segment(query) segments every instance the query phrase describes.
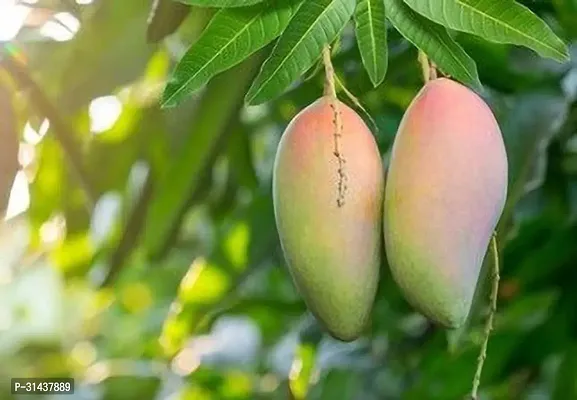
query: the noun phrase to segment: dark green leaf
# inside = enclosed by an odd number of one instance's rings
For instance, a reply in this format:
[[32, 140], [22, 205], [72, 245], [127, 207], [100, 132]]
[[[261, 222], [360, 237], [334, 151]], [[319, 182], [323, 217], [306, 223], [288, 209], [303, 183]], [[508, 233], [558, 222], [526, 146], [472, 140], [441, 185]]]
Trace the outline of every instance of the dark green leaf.
[[481, 88], [475, 63], [460, 46], [453, 40], [444, 27], [437, 25], [414, 12], [400, 0], [385, 0], [385, 5], [387, 12], [387, 17], [398, 31], [408, 40], [427, 54], [430, 59], [445, 73], [477, 89]]
[[253, 104], [259, 104], [269, 100], [281, 94], [313, 64], [322, 52], [323, 46], [329, 43], [339, 34], [354, 12], [355, 0], [307, 0], [298, 10], [273, 50], [271, 56], [267, 59], [246, 96], [248, 103]]
[[508, 43], [525, 46], [532, 49], [541, 55], [560, 61], [565, 61], [569, 59], [568, 51], [566, 46], [541, 19], [534, 14], [526, 7], [511, 0], [490, 0], [486, 1], [474, 0], [439, 0], [435, 1], [405, 0], [405, 3], [419, 13], [428, 18], [451, 29], [472, 33], [494, 42], [501, 43]]
[[515, 100], [514, 105], [501, 124], [509, 162], [509, 181], [508, 198], [498, 231], [504, 236], [513, 216], [513, 211], [518, 201], [529, 191], [539, 186], [543, 181], [546, 163], [546, 148], [558, 130], [561, 121], [565, 118], [568, 108], [568, 103], [562, 96], [549, 93], [534, 93], [530, 95], [518, 96]]
[[554, 386], [552, 400], [563, 400], [571, 398], [577, 398], [577, 344], [574, 344], [567, 349], [559, 366]]
[[150, 43], [155, 43], [163, 39], [176, 31], [188, 15], [190, 11], [190, 7], [186, 5], [169, 0], [154, 0], [149, 15], [147, 33], [147, 41]]
[[356, 37], [362, 60], [366, 70], [375, 88], [384, 80], [388, 64], [388, 56], [387, 41], [385, 19], [385, 6], [383, 0], [359, 0], [355, 11], [356, 33]]

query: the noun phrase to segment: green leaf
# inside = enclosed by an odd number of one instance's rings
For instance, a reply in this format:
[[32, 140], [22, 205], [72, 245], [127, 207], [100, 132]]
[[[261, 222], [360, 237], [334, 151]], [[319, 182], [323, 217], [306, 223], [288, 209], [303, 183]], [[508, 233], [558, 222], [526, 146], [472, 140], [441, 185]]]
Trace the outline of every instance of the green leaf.
[[540, 186], [544, 181], [547, 162], [547, 148], [558, 132], [560, 124], [566, 119], [570, 103], [560, 94], [546, 92], [535, 92], [530, 94], [516, 96], [513, 100], [513, 106], [508, 112], [505, 118], [500, 121], [509, 164], [509, 180], [507, 200], [497, 230], [500, 237], [505, 237], [514, 222], [514, 211], [519, 201], [530, 191]]
[[248, 6], [263, 2], [263, 0], [177, 0], [180, 2], [185, 4], [197, 6], [202, 7], [229, 8], [242, 7]]
[[357, 41], [363, 64], [375, 88], [382, 82], [385, 77], [388, 64], [388, 55], [385, 19], [385, 5], [383, 0], [359, 0], [355, 12], [355, 31]]
[[152, 5], [148, 20], [147, 35], [147, 42], [152, 43], [158, 42], [176, 31], [187, 17], [190, 12], [190, 7], [186, 5], [175, 2], [171, 0], [155, 0]]
[[560, 61], [565, 61], [569, 59], [567, 47], [561, 39], [557, 37], [549, 27], [526, 7], [511, 0], [491, 0], [487, 1], [475, 0], [440, 0], [434, 1], [404, 0], [410, 7], [422, 15], [451, 29], [471, 33], [497, 43], [507, 43], [525, 46], [532, 49], [542, 56], [551, 58]]
[[560, 400], [577, 397], [577, 344], [573, 343], [566, 351], [558, 368], [554, 383], [554, 386], [552, 396], [553, 400]]
[[214, 16], [199, 39], [191, 47], [177, 65], [170, 82], [166, 86], [163, 96], [163, 107], [173, 106], [178, 104], [189, 94], [200, 88], [215, 75], [236, 65], [278, 37], [286, 27], [301, 1], [286, 1], [281, 7], [276, 8], [264, 5], [257, 5], [245, 8], [223, 9]]
[[307, 0], [298, 10], [274, 48], [271, 55], [265, 62], [259, 74], [253, 83], [246, 97], [248, 104], [260, 104], [281, 94], [291, 83], [297, 79], [314, 63], [321, 53], [324, 45], [331, 42], [339, 34], [351, 17], [355, 8], [355, 0]]
[[399, 33], [421, 50], [445, 73], [450, 75], [456, 79], [477, 89], [481, 88], [475, 62], [449, 34], [445, 28], [426, 19], [413, 11], [400, 0], [384, 0], [387, 13], [387, 17]]

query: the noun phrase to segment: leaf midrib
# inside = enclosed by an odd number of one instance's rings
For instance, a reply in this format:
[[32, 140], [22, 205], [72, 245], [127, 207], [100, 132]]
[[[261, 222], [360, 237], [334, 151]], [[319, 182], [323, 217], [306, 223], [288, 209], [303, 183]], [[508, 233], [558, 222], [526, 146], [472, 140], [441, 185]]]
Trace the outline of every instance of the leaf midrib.
[[[335, 2], [340, 0], [333, 0], [327, 6], [319, 15], [309, 27], [301, 37], [297, 43], [293, 46], [288, 54], [284, 58], [276, 69], [270, 74], [268, 79], [263, 82], [260, 86], [260, 88], [251, 98], [251, 100], [255, 99], [264, 89], [277, 73], [284, 65], [284, 64], [290, 57], [294, 52], [297, 47], [301, 44], [313, 28]], [[297, 16], [296, 13], [293, 18]]]
[[373, 22], [372, 15], [372, 2], [375, 0], [367, 0], [368, 7], [369, 27], [371, 32], [370, 37], [371, 35], [372, 51], [374, 72], [376, 75], [378, 70], [377, 61], [376, 42], [374, 32]]
[[219, 56], [242, 34], [249, 29], [249, 28], [254, 22], [257, 19], [263, 14], [264, 10], [261, 10], [235, 35], [229, 40], [227, 44], [214, 54], [214, 56], [207, 61], [197, 72], [188, 78], [169, 98], [164, 101], [167, 103], [170, 101], [181, 92], [202, 72]]

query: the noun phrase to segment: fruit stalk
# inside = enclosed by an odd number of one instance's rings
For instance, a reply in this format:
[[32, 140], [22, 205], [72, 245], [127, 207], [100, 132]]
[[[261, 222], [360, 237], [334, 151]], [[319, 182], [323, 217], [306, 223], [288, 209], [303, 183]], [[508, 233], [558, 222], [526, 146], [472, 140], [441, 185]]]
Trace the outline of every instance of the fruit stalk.
[[499, 271], [499, 258], [496, 234], [493, 234], [491, 241], [491, 250], [493, 257], [493, 268], [492, 287], [490, 295], [490, 309], [489, 314], [485, 328], [481, 348], [473, 381], [473, 385], [471, 395], [472, 400], [478, 400], [478, 390], [485, 359], [486, 359], [487, 347], [490, 335], [493, 328], [494, 318], [497, 308], [498, 291], [500, 278]]
[[437, 71], [435, 65], [429, 62], [427, 55], [420, 49], [418, 52], [418, 59], [421, 66], [423, 77], [424, 82], [426, 83], [437, 78]]
[[325, 76], [324, 95], [330, 97], [334, 101], [337, 97], [335, 85], [334, 69], [332, 64], [330, 46], [326, 44], [323, 49], [323, 62], [325, 70]]
[[345, 165], [346, 161], [342, 152], [340, 140], [342, 136], [342, 120], [338, 104], [338, 100], [336, 92], [334, 69], [331, 60], [330, 45], [325, 45], [323, 49], [323, 61], [325, 68], [325, 76], [324, 95], [329, 98], [330, 106], [333, 112], [334, 136], [334, 156], [336, 157], [338, 164], [338, 186], [337, 205], [339, 208], [343, 206], [345, 202], [346, 182], [347, 178], [345, 172]]

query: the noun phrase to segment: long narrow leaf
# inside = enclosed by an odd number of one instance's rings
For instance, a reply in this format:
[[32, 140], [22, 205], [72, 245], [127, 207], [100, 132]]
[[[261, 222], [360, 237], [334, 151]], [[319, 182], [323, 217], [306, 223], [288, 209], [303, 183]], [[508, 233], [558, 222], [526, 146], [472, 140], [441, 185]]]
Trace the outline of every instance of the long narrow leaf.
[[236, 65], [252, 54], [265, 46], [281, 34], [286, 27], [301, 1], [291, 0], [276, 8], [261, 4], [245, 8], [223, 9], [215, 15], [199, 39], [192, 46], [178, 64], [172, 75], [171, 80], [166, 86], [163, 97], [163, 107], [175, 106], [188, 95], [198, 89], [207, 82], [215, 75]]
[[179, 28], [190, 12], [190, 7], [186, 5], [175, 2], [171, 0], [154, 0], [152, 4], [151, 9], [147, 23], [147, 41], [150, 43], [156, 43], [173, 33]]
[[541, 55], [560, 61], [566, 61], [568, 57], [567, 47], [539, 17], [534, 14], [526, 7], [512, 0], [437, 0], [433, 1], [413, 0], [404, 0], [411, 8], [429, 19], [452, 29], [478, 35], [488, 40], [500, 43], [508, 43], [525, 46], [532, 49]]
[[315, 61], [321, 53], [324, 45], [331, 42], [341, 31], [353, 14], [355, 6], [355, 0], [306, 0], [292, 19], [256, 78], [246, 97], [247, 101], [251, 104], [259, 104], [269, 100], [282, 93], [288, 86], [302, 75]]
[[387, 36], [385, 20], [385, 6], [383, 0], [359, 0], [355, 12], [355, 34], [363, 64], [374, 86], [378, 86], [385, 78], [388, 62]]
[[385, 0], [388, 18], [396, 29], [408, 40], [418, 48], [425, 52], [441, 71], [452, 76], [456, 79], [479, 90], [481, 86], [474, 60], [468, 56], [462, 47], [452, 39], [445, 28], [430, 21], [410, 9], [402, 0]]

